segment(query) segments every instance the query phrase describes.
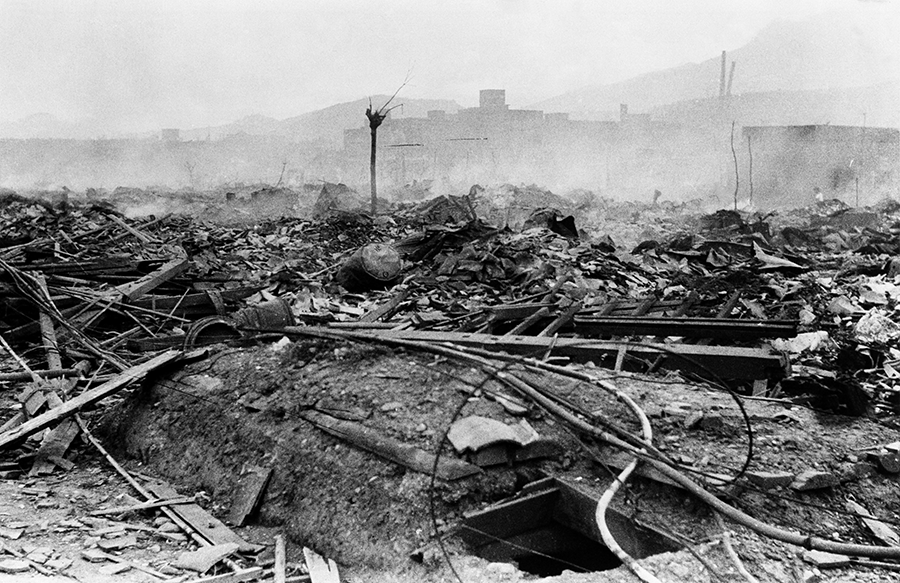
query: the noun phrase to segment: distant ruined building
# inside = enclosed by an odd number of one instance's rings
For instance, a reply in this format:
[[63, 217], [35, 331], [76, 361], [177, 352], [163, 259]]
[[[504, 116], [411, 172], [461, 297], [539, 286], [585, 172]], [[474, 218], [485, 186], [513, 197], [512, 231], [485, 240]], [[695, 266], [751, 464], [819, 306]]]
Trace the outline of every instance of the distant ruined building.
[[[540, 184], [566, 184], [643, 191], [656, 184], [669, 183], [676, 177], [666, 175], [669, 171], [683, 166], [653, 162], [671, 159], [677, 150], [672, 139], [679, 138], [679, 127], [652, 120], [648, 114], [633, 115], [623, 104], [619, 122], [571, 120], [567, 113], [545, 113], [539, 110], [511, 109], [506, 102], [505, 89], [481, 89], [478, 107], [462, 109], [455, 114], [430, 110], [425, 118], [389, 118], [379, 129], [379, 172], [390, 184], [403, 185], [412, 181], [445, 177], [478, 182], [536, 182]], [[368, 128], [362, 125], [344, 132], [344, 152], [351, 160], [360, 160], [368, 154], [370, 139]], [[366, 178], [361, 174], [346, 179], [364, 182]]]
[[[871, 204], [886, 196], [895, 195], [900, 185], [900, 130], [890, 128], [820, 125], [796, 125], [792, 126], [744, 126], [739, 161], [739, 196], [748, 199], [751, 177], [754, 191], [754, 198], [764, 204], [775, 206], [808, 204], [814, 201], [814, 189], [818, 188], [826, 199], [837, 198], [854, 207], [858, 196], [860, 205]], [[750, 155], [752, 151], [752, 178], [750, 172]]]

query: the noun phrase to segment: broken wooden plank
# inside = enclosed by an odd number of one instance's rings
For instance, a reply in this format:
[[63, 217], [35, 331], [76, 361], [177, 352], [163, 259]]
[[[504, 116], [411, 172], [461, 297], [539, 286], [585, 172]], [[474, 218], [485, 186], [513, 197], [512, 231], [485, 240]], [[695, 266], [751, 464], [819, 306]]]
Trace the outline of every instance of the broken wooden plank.
[[124, 256], [113, 256], [94, 260], [51, 263], [28, 263], [11, 265], [23, 271], [40, 271], [47, 275], [63, 274], [69, 273], [85, 279], [93, 275], [130, 272], [136, 269], [137, 263], [134, 259]]
[[[246, 541], [229, 528], [198, 505], [194, 503], [170, 507], [172, 511], [214, 545], [233, 543], [238, 544], [238, 550], [242, 552], [253, 553], [259, 552], [263, 547], [259, 545]], [[163, 482], [154, 482], [146, 485], [147, 489], [154, 495], [160, 498], [180, 498], [180, 494], [171, 486]]]
[[262, 500], [264, 492], [272, 473], [272, 469], [253, 466], [244, 474], [240, 477], [236, 495], [227, 519], [233, 526], [243, 526], [246, 522], [247, 518], [257, 510]]
[[878, 520], [863, 506], [851, 500], [847, 500], [846, 505], [848, 509], [858, 515], [871, 533], [880, 541], [886, 545], [896, 547], [900, 546], [900, 535], [886, 524]]
[[410, 290], [404, 289], [394, 295], [386, 302], [360, 317], [359, 322], [374, 322], [382, 318], [386, 320], [394, 313], [402, 302], [409, 296]]
[[[58, 464], [52, 460], [63, 460], [66, 452], [79, 431], [77, 426], [72, 419], [64, 419], [57, 426], [46, 433], [38, 451], [33, 465], [28, 475], [32, 477], [51, 473], [56, 465], [66, 465], [66, 462]], [[55, 327], [49, 313], [44, 309], [40, 309], [40, 323], [48, 365], [51, 370], [62, 368]], [[47, 394], [47, 402], [52, 409], [62, 405], [62, 401], [59, 395], [51, 389]], [[50, 297], [43, 274], [39, 273], [35, 278], [44, 295], [52, 305]], [[61, 392], [65, 398], [75, 385], [78, 379], [69, 379], [60, 386]], [[87, 361], [82, 361], [75, 367], [85, 373], [90, 365]]]
[[116, 286], [115, 290], [122, 295], [132, 301], [138, 299], [188, 269], [192, 263], [185, 257], [178, 257], [170, 260], [152, 273], [146, 275], [135, 281]]
[[240, 583], [245, 581], [249, 581], [261, 578], [264, 574], [264, 569], [261, 567], [254, 567], [234, 572], [194, 579], [190, 579], [190, 583]]
[[513, 328], [503, 335], [506, 336], [513, 336], [522, 334], [525, 332], [540, 320], [548, 316], [550, 312], [548, 306], [543, 306], [536, 310]]
[[592, 337], [601, 336], [677, 336], [689, 338], [707, 338], [740, 341], [752, 341], [764, 338], [791, 338], [796, 336], [799, 324], [797, 320], [748, 320], [682, 317], [658, 317], [600, 316], [575, 316], [575, 323], [579, 334]]
[[[559, 492], [559, 500], [553, 511], [553, 520], [589, 538], [598, 541], [602, 539], [595, 517], [596, 510], [601, 493], [560, 477], [555, 477], [555, 485]], [[637, 559], [641, 559], [663, 552], [672, 552], [681, 550], [683, 544], [662, 531], [647, 525], [636, 525], [631, 517], [613, 508], [607, 508], [606, 515], [607, 525], [625, 552]]]
[[274, 583], [285, 583], [286, 577], [286, 551], [284, 539], [282, 535], [275, 535], [275, 556], [273, 569], [274, 579]]
[[[44, 348], [45, 348], [47, 359], [49, 369], [61, 369], [62, 365], [56, 333], [51, 317], [45, 309], [39, 310], [39, 320]], [[50, 296], [43, 273], [39, 273], [34, 277], [43, 294], [48, 299]]]
[[[336, 437], [343, 439], [360, 448], [416, 471], [430, 475], [434, 468], [434, 455], [415, 447], [388, 437], [375, 430], [354, 422], [338, 419], [317, 411], [301, 411], [299, 415], [322, 430]], [[480, 473], [482, 470], [476, 466], [455, 458], [441, 457], [437, 463], [436, 475], [445, 480], [454, 480]]]
[[472, 547], [477, 548], [494, 542], [499, 539], [504, 540], [550, 522], [554, 507], [559, 498], [558, 488], [550, 488], [495, 504], [483, 510], [467, 513], [462, 521], [459, 533], [460, 538]]
[[303, 552], [308, 572], [312, 583], [340, 583], [340, 579], [336, 563], [330, 559], [326, 559], [311, 549], [304, 547]]
[[0, 435], [19, 426], [25, 421], [26, 417], [24, 413], [20, 411], [18, 411], [0, 427]]
[[[44, 379], [64, 378], [73, 377], [80, 377], [82, 373], [80, 370], [73, 368], [65, 368], [67, 369], [45, 370], [33, 370], [33, 373]], [[0, 374], [0, 382], [9, 381], [26, 381], [32, 379], [32, 375], [27, 372], [19, 372], [17, 373], [4, 373]]]
[[563, 326], [567, 325], [582, 308], [584, 304], [580, 301], [576, 301], [571, 304], [564, 310], [545, 328], [537, 336], [551, 336], [560, 330]]
[[113, 379], [96, 388], [86, 392], [66, 402], [59, 407], [50, 410], [26, 422], [12, 430], [0, 435], [0, 449], [46, 428], [76, 413], [85, 407], [94, 404], [143, 378], [155, 370], [173, 362], [182, 355], [182, 351], [172, 350], [157, 356], [145, 362], [124, 371]]
[[193, 551], [182, 552], [177, 558], [175, 562], [176, 567], [203, 573], [238, 550], [238, 544], [234, 543], [227, 543], [210, 546], [202, 547]]
[[112, 214], [107, 214], [107, 217], [135, 237], [144, 244], [155, 243], [161, 243], [158, 239], [140, 231], [132, 226], [116, 215]]
[[109, 553], [96, 549], [89, 549], [81, 552], [88, 561], [95, 562], [106, 560], [125, 565], [158, 578], [161, 579], [167, 579], [167, 576], [150, 568]]
[[[506, 336], [471, 333], [405, 330], [361, 331], [353, 334], [374, 340], [392, 340], [458, 344], [458, 345], [539, 358], [552, 346], [554, 356], [564, 356], [580, 362], [593, 362], [597, 365], [611, 367], [619, 349], [623, 344], [628, 346], [628, 356], [652, 363], [660, 353], [669, 355], [664, 367], [707, 377], [712, 373], [722, 378], [744, 380], [751, 380], [763, 378], [783, 378], [789, 370], [789, 361], [787, 357], [770, 349], [720, 346], [703, 346], [680, 344], [631, 343], [563, 337]], [[284, 333], [306, 334], [310, 331], [328, 334], [328, 329], [309, 327], [285, 327]]]
[[193, 319], [202, 316], [219, 314], [224, 315], [225, 302], [237, 302], [259, 291], [262, 286], [251, 286], [217, 291], [211, 290], [179, 296], [147, 295], [137, 300], [133, 300], [129, 305], [181, 317], [189, 316]]
[[53, 469], [57, 464], [52, 459], [64, 459], [65, 454], [72, 442], [78, 434], [79, 430], [77, 424], [71, 419], [63, 419], [58, 425], [46, 434], [37, 453], [34, 463], [28, 475], [32, 477], [52, 473]]
[[123, 514], [128, 512], [159, 508], [165, 506], [193, 503], [196, 502], [195, 498], [182, 497], [178, 498], [150, 501], [134, 505], [114, 507], [106, 509], [95, 510], [90, 512], [88, 516], [97, 516]]

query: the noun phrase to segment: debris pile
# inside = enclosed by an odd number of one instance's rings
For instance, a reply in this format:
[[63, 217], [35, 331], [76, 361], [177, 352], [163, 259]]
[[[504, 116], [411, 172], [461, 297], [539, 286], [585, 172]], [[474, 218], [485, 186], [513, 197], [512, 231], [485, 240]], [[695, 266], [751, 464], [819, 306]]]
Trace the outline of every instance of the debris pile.
[[[740, 512], [715, 496], [741, 497], [748, 487], [818, 494], [841, 488], [859, 489], [875, 470], [889, 476], [900, 471], [896, 447], [870, 423], [896, 428], [900, 397], [900, 206], [887, 204], [860, 212], [830, 200], [789, 214], [762, 216], [723, 210], [706, 215], [663, 206], [591, 200], [577, 204], [537, 187], [472, 188], [467, 195], [437, 197], [371, 217], [344, 185], [326, 185], [319, 194], [313, 219], [286, 217], [234, 222], [239, 205], [224, 200], [226, 222], [216, 223], [217, 212], [127, 218], [111, 202], [42, 201], [5, 193], [0, 201], [0, 336], [3, 340], [0, 379], [9, 390], [0, 438], [5, 479], [40, 480], [78, 470], [71, 451], [79, 433], [141, 494], [72, 522], [70, 528], [92, 532], [83, 560], [110, 563], [106, 571], [137, 569], [151, 576], [228, 571], [245, 581], [272, 573], [261, 544], [250, 542], [209, 513], [200, 497], [185, 497], [161, 479], [128, 471], [113, 455], [133, 456], [141, 439], [179, 441], [188, 460], [200, 442], [193, 434], [201, 420], [179, 399], [157, 397], [157, 413], [138, 413], [148, 402], [122, 390], [141, 383], [159, 388], [170, 377], [219, 404], [202, 415], [251, 416], [296, 437], [298, 448], [341, 443], [469, 493], [445, 496], [437, 507], [478, 535], [461, 537], [486, 560], [530, 560], [490, 543], [490, 538], [531, 537], [525, 531], [495, 531], [494, 508], [467, 522], [463, 511], [483, 511], [483, 502], [516, 495], [508, 504], [546, 504], [550, 514], [566, 514], [557, 500], [588, 496], [570, 482], [595, 464], [620, 474], [618, 485], [637, 469], [636, 479], [685, 490], [751, 531], [762, 532]], [[393, 400], [373, 398], [370, 386], [335, 391], [315, 373], [349, 366], [348, 375], [365, 376], [368, 370], [347, 363], [359, 343], [437, 359], [449, 379], [439, 399], [417, 394], [408, 384], [394, 389]], [[781, 426], [813, 423], [806, 407], [824, 414], [858, 418], [868, 433], [835, 439], [834, 446], [858, 450], [785, 470], [777, 455], [786, 448]], [[230, 525], [240, 527], [270, 502], [266, 491], [291, 491], [272, 503], [288, 514], [296, 492], [275, 464], [253, 464], [249, 454], [228, 486], [239, 490], [227, 513]], [[114, 553], [135, 544], [133, 532], [151, 532], [167, 541], [197, 547], [156, 567], [124, 560]], [[808, 539], [813, 551], [896, 560], [895, 549], [871, 551], [851, 521], [836, 527], [847, 540]], [[612, 534], [585, 530], [624, 564], [685, 545], [653, 523], [655, 552], [619, 549]], [[95, 409], [127, 416], [133, 429], [103, 429], [112, 454], [93, 436], [82, 413]], [[233, 389], [242, 368], [277, 371], [292, 389]], [[367, 560], [367, 552], [347, 550], [295, 524], [291, 540], [316, 540], [319, 550], [342, 561]], [[738, 442], [743, 422], [752, 442], [744, 460], [735, 447], [696, 458], [714, 436]], [[260, 209], [294, 209], [293, 194], [270, 188], [248, 199]], [[306, 549], [305, 561], [296, 561], [295, 577], [329, 577], [336, 568]], [[12, 558], [28, 569], [64, 572], [52, 552]], [[152, 527], [100, 518], [147, 511], [159, 513]], [[441, 531], [433, 524], [410, 539], [413, 557]], [[897, 504], [852, 511], [875, 525]], [[660, 379], [684, 388], [670, 390], [687, 401], [652, 394]], [[627, 246], [616, 234], [629, 223], [645, 238]], [[235, 443], [254, 428], [240, 424], [220, 428]], [[601, 370], [634, 384], [625, 392], [602, 380]], [[787, 528], [766, 535], [789, 544], [801, 544]], [[199, 372], [211, 355], [228, 357], [209, 374]], [[210, 471], [198, 468], [188, 487], [200, 490]], [[603, 526], [633, 522], [618, 507]], [[451, 420], [446, 403], [460, 393], [466, 397]], [[691, 386], [715, 387], [715, 396], [691, 396]], [[777, 523], [749, 493], [748, 507]], [[143, 453], [144, 462], [166, 464], [167, 455]], [[730, 398], [739, 402], [740, 417], [725, 415]], [[323, 511], [351, 511], [329, 497]], [[359, 360], [377, 368], [378, 349]], [[772, 432], [752, 441], [754, 423]], [[372, 529], [371, 516], [360, 516], [358, 529]], [[270, 356], [249, 357], [261, 342]], [[429, 517], [412, 512], [400, 524]], [[646, 434], [652, 422], [663, 438]], [[331, 457], [308, 472], [323, 472]], [[586, 437], [602, 447], [577, 445]], [[117, 200], [138, 195], [116, 191]], [[818, 554], [809, 561], [825, 569]]]

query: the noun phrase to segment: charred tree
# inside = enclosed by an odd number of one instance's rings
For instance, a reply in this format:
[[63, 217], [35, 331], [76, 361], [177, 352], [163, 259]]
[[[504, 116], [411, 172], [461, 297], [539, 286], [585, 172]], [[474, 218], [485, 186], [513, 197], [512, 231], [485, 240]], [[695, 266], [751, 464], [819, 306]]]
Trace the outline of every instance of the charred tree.
[[370, 98], [368, 107], [366, 111], [366, 116], [369, 122], [371, 140], [370, 161], [371, 212], [374, 216], [377, 212], [376, 154], [377, 150], [377, 129], [388, 115], [390, 111], [401, 105], [390, 107], [390, 104], [399, 92], [409, 82], [409, 75], [407, 78], [384, 105], [377, 109], [374, 108]]

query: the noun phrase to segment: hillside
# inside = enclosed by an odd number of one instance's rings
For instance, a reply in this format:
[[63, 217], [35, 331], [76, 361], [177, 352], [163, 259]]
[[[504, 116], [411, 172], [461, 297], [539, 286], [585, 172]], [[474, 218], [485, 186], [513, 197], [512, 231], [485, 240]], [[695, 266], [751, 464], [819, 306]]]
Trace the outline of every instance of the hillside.
[[[898, 79], [900, 72], [900, 46], [891, 40], [890, 23], [862, 23], [845, 15], [827, 14], [802, 22], [777, 21], [765, 28], [744, 46], [728, 52], [729, 67], [732, 60], [737, 63], [732, 92], [738, 94], [778, 91], [816, 91], [876, 85]], [[661, 105], [717, 96], [720, 74], [720, 54], [702, 62], [686, 64], [612, 84], [586, 87], [534, 104], [532, 108], [548, 111], [566, 111], [582, 118], [608, 119], [621, 103], [628, 103], [633, 111], [645, 111]]]

